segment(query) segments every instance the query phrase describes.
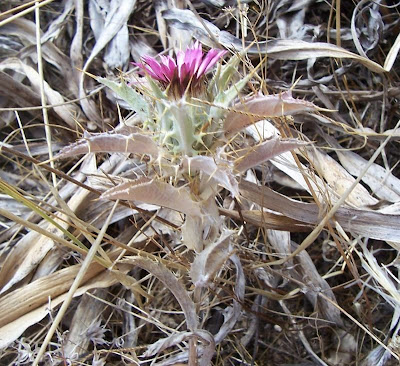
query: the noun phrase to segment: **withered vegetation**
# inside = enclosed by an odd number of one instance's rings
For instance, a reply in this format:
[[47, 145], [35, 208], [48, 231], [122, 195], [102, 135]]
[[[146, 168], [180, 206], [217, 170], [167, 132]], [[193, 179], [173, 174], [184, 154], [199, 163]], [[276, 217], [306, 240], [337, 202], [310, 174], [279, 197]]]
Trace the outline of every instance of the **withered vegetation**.
[[[0, 1], [0, 365], [350, 365], [398, 365], [400, 357], [400, 309], [399, 274], [400, 226], [400, 153], [399, 6], [395, 1], [237, 0], [106, 0], [22, 1]], [[161, 119], [171, 112], [171, 125], [182, 111], [178, 101], [160, 114], [157, 102], [165, 96], [181, 97], [182, 92], [166, 91], [137, 71], [143, 56], [171, 55], [178, 49], [185, 50], [197, 40], [205, 50], [216, 47], [228, 53], [194, 90], [200, 95], [189, 100], [193, 107], [208, 113], [196, 129], [205, 136], [179, 152], [168, 149], [176, 137], [155, 134]], [[213, 102], [201, 97], [214, 87], [218, 92]]]

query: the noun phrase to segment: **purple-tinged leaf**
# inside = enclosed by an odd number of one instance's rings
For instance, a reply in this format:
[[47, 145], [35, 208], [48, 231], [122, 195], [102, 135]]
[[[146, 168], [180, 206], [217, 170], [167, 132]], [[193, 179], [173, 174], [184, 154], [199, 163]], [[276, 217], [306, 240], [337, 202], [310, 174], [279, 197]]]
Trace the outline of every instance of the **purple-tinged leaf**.
[[117, 133], [101, 133], [96, 135], [92, 135], [85, 133], [84, 138], [73, 144], [62, 149], [56, 158], [63, 158], [93, 152], [115, 152], [124, 153], [147, 154], [155, 158], [159, 156], [159, 150], [155, 142], [148, 136], [138, 133], [132, 133], [128, 135]]
[[293, 98], [290, 91], [276, 95], [267, 95], [265, 96], [261, 94], [245, 99], [243, 101], [232, 106], [232, 111], [229, 112], [226, 117], [223, 129], [226, 136], [229, 136], [240, 131], [246, 127], [256, 122], [269, 117], [279, 117], [287, 115], [292, 115], [305, 112], [313, 112], [318, 110], [318, 107], [312, 103], [301, 99], [297, 99]]
[[240, 156], [235, 162], [235, 170], [239, 172], [243, 172], [264, 162], [274, 157], [283, 153], [308, 144], [309, 143], [294, 139], [289, 139], [271, 138], [273, 139], [267, 140], [260, 144], [240, 151]]
[[104, 199], [119, 199], [144, 202], [172, 209], [183, 213], [190, 216], [198, 217], [202, 216], [200, 204], [192, 199], [190, 192], [186, 187], [177, 188], [167, 183], [156, 180], [151, 180], [147, 178], [139, 178], [139, 179], [124, 183], [106, 191], [100, 197]]

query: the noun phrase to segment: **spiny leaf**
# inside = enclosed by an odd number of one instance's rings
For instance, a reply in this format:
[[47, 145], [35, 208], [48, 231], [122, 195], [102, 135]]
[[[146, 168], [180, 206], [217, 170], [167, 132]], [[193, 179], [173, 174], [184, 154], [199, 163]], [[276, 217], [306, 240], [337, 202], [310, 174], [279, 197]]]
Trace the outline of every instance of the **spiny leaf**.
[[85, 132], [84, 138], [73, 144], [62, 149], [56, 158], [63, 158], [80, 154], [84, 154], [92, 152], [116, 152], [123, 153], [146, 154], [156, 158], [159, 154], [159, 150], [155, 142], [149, 137], [140, 133], [130, 133], [128, 136], [120, 133], [102, 133], [94, 135]]
[[292, 115], [304, 112], [313, 112], [318, 110], [318, 107], [312, 103], [301, 99], [296, 99], [291, 96], [291, 91], [276, 95], [265, 95], [259, 94], [234, 105], [226, 117], [223, 128], [226, 136], [229, 136], [260, 120], [270, 117], [279, 117], [287, 115]]
[[187, 214], [187, 215], [200, 217], [202, 215], [201, 211], [200, 204], [192, 199], [189, 190], [185, 187], [176, 188], [170, 184], [156, 180], [151, 180], [145, 177], [121, 184], [113, 188], [108, 190], [102, 194], [101, 198], [106, 199], [121, 199], [144, 202], [157, 205], [168, 208]]
[[141, 118], [145, 121], [150, 118], [150, 114], [149, 105], [143, 97], [132, 88], [127, 86], [124, 82], [118, 83], [101, 77], [97, 77], [96, 80], [104, 85], [108, 87], [112, 90], [131, 107], [135, 112], [139, 114]]
[[295, 139], [289, 139], [271, 138], [273, 139], [267, 140], [260, 144], [240, 151], [240, 155], [243, 155], [235, 161], [235, 169], [240, 172], [242, 172], [246, 170], [256, 166], [278, 155], [302, 146], [306, 145], [308, 143]]

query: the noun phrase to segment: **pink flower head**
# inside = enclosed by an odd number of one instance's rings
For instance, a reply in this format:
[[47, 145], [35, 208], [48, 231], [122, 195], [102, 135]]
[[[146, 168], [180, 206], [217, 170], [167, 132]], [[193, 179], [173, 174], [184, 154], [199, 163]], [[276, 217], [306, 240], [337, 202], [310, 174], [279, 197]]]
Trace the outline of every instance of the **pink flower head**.
[[201, 86], [200, 79], [226, 54], [226, 50], [211, 49], [208, 53], [204, 54], [200, 43], [196, 41], [193, 46], [184, 51], [178, 51], [175, 59], [169, 56], [160, 56], [160, 62], [154, 58], [149, 56], [142, 57], [143, 62], [135, 65], [139, 66], [143, 72], [147, 74], [152, 78], [160, 82], [175, 97], [181, 97], [188, 89], [192, 95], [194, 91]]

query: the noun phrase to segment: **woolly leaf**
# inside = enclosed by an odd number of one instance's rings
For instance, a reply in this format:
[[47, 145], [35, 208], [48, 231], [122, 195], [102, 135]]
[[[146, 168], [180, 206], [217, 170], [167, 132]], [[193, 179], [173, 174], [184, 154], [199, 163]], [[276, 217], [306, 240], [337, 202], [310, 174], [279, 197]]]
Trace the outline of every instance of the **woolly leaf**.
[[141, 118], [145, 121], [150, 118], [150, 113], [149, 106], [145, 99], [138, 93], [132, 88], [127, 86], [124, 82], [118, 83], [101, 77], [97, 77], [96, 80], [104, 85], [108, 87], [112, 90], [132, 108]]

